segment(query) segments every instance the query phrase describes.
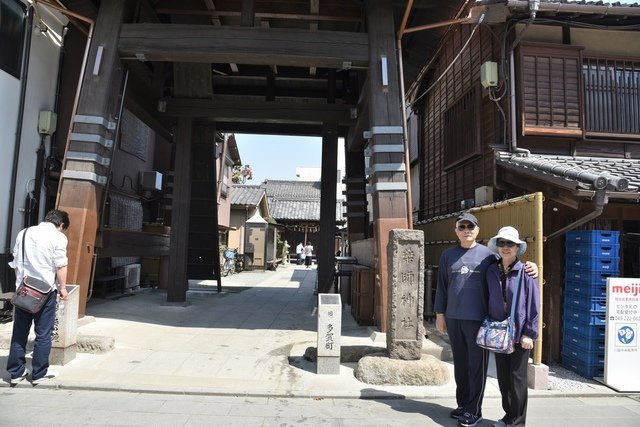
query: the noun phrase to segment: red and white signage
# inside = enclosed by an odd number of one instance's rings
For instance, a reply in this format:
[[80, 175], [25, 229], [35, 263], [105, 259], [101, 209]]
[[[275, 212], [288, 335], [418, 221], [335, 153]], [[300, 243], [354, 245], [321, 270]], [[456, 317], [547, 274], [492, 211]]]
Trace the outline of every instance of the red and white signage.
[[607, 310], [605, 344], [605, 360], [604, 383], [616, 390], [627, 392], [640, 392], [640, 352], [638, 335], [640, 331], [640, 278], [607, 278]]

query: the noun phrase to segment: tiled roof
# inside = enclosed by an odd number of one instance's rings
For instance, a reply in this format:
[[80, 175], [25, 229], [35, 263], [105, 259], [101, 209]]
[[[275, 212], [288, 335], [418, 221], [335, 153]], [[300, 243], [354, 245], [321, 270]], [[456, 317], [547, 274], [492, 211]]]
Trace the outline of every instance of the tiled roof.
[[268, 198], [271, 214], [277, 220], [294, 220], [315, 221], [319, 221], [320, 217], [320, 200], [291, 200], [272, 198]]
[[[640, 7], [640, 3], [636, 1], [611, 1], [589, 0], [541, 0], [540, 3], [564, 4], [579, 5], [589, 6], [593, 6], [620, 7]], [[493, 1], [495, 3], [500, 3], [502, 0]], [[493, 2], [490, 0], [483, 3], [491, 3]]]
[[[272, 217], [278, 221], [311, 221], [318, 222], [320, 219], [320, 206], [321, 194], [319, 181], [299, 181], [277, 180], [265, 180], [261, 187], [265, 189], [270, 211]], [[342, 216], [342, 205], [340, 201], [336, 201], [336, 221], [342, 223], [346, 220]]]
[[640, 160], [632, 159], [561, 156], [532, 154], [528, 156], [515, 155], [508, 152], [497, 152], [496, 161], [499, 166], [540, 179], [568, 187], [589, 190], [605, 189], [612, 192], [633, 193], [638, 193], [640, 189]]
[[[279, 221], [285, 220], [292, 221], [309, 221], [320, 222], [320, 200], [290, 200], [284, 199], [268, 198], [269, 202], [269, 206], [272, 217]], [[342, 202], [336, 201], [336, 221], [340, 223], [346, 222], [342, 215]]]
[[546, 3], [557, 3], [576, 4], [596, 6], [607, 6], [609, 5], [613, 7], [640, 7], [640, 4], [636, 2], [622, 1], [596, 1], [574, 0], [541, 0], [541, 2]]
[[[554, 21], [567, 21], [578, 24], [593, 24], [603, 26], [632, 26], [637, 25], [640, 14], [640, 1], [630, 1], [626, 2], [620, 1], [565, 0], [541, 1], [539, 4], [536, 18], [538, 23], [547, 19]], [[482, 4], [502, 3], [508, 6], [511, 12], [522, 17], [530, 15], [529, 2], [523, 0], [519, 1], [507, 0], [484, 0]]]
[[304, 200], [309, 200], [320, 199], [321, 190], [320, 189], [320, 181], [301, 181], [279, 180], [265, 180], [261, 186], [265, 189], [268, 197]]
[[231, 205], [253, 206], [257, 206], [262, 198], [265, 194], [265, 189], [258, 185], [233, 185], [231, 191]]

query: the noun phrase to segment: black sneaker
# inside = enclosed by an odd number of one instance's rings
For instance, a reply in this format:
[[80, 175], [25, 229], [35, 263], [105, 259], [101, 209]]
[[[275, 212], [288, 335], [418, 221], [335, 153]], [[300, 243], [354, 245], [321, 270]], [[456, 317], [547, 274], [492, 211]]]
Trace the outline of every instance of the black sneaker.
[[482, 416], [468, 413], [465, 413], [465, 414], [458, 418], [458, 425], [460, 426], [467, 427], [471, 427], [475, 426], [480, 422], [483, 420]]
[[10, 381], [10, 387], [14, 387], [28, 377], [29, 373], [29, 370], [27, 369], [26, 368], [20, 376], [16, 378], [12, 378]]
[[457, 407], [457, 408], [453, 410], [450, 412], [450, 416], [455, 419], [458, 419], [465, 414], [465, 411], [463, 407]]

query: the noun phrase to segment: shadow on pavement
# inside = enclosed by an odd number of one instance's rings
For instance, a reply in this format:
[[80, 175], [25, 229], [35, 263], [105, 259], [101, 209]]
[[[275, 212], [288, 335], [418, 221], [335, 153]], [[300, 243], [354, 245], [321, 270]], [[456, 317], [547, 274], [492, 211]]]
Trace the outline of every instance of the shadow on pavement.
[[457, 422], [451, 418], [449, 414], [452, 408], [447, 407], [431, 402], [408, 399], [403, 395], [372, 388], [366, 388], [361, 390], [361, 398], [375, 401], [387, 405], [392, 409], [399, 412], [406, 413], [421, 414], [431, 421], [431, 424], [426, 424], [427, 420], [425, 418], [425, 425], [456, 426]]

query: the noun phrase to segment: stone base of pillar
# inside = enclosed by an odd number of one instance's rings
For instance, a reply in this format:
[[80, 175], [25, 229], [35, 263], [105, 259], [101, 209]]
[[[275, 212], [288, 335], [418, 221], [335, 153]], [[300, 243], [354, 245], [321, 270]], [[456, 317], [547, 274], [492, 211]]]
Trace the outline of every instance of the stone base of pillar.
[[53, 365], [65, 365], [71, 361], [75, 359], [77, 351], [77, 345], [74, 344], [70, 346], [62, 348], [52, 347], [49, 358], [49, 363]]
[[178, 302], [171, 302], [165, 301], [160, 304], [161, 306], [174, 307], [187, 307], [191, 305], [192, 304], [188, 301]]
[[340, 374], [340, 357], [328, 356], [317, 356], [317, 374], [324, 375], [336, 375]]
[[422, 354], [428, 354], [433, 356], [442, 361], [452, 361], [453, 359], [451, 348], [449, 343], [434, 334], [431, 334], [428, 339], [426, 338], [423, 339], [422, 348]]
[[547, 390], [549, 382], [549, 369], [547, 365], [541, 364], [537, 365], [529, 364], [527, 368], [528, 381], [528, 385], [530, 389], [537, 390]]

